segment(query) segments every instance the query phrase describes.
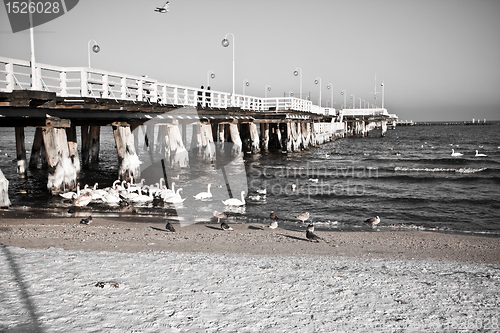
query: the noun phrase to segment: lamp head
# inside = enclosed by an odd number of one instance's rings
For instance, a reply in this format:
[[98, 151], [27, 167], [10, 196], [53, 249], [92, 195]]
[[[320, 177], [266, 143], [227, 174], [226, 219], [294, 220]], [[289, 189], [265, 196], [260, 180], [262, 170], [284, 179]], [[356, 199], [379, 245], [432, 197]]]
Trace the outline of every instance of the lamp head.
[[293, 72], [294, 76], [298, 76], [298, 74], [299, 74], [297, 70], [296, 70]]
[[318, 79], [315, 79], [314, 83], [317, 84], [319, 83]]
[[92, 49], [94, 53], [98, 53], [100, 50], [100, 46], [98, 44], [94, 44], [92, 48]]
[[223, 48], [224, 47], [228, 47], [229, 46], [229, 42], [227, 38], [224, 38], [221, 43], [222, 43]]
[[247, 86], [251, 85], [250, 84], [249, 81], [246, 81], [245, 84]]
[[215, 74], [213, 73], [212, 72], [210, 76], [213, 80], [215, 78]]

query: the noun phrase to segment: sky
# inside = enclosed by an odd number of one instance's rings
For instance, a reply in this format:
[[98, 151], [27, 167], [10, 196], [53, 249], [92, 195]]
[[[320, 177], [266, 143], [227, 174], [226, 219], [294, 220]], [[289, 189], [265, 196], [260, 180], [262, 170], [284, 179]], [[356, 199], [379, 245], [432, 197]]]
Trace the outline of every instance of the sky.
[[[232, 92], [232, 48], [234, 42], [235, 56], [235, 92], [243, 94], [243, 81], [248, 80], [250, 85], [244, 89], [247, 95], [264, 97], [266, 86], [271, 86], [268, 97], [281, 97], [292, 92], [297, 98], [300, 88], [300, 79], [292, 73], [300, 66], [303, 93], [318, 105], [320, 86], [313, 81], [321, 77], [322, 106], [330, 106], [332, 90], [326, 87], [332, 83], [334, 107], [341, 108], [343, 101], [341, 90], [346, 90], [348, 106], [352, 106], [351, 94], [367, 102], [381, 106], [381, 83], [384, 82], [385, 107], [403, 120], [424, 121], [464, 121], [474, 119], [500, 120], [500, 0], [252, 0], [171, 0], [169, 13], [159, 14], [153, 10], [164, 5], [165, 0], [80, 0], [74, 8], [62, 16], [35, 28], [35, 54], [37, 62], [59, 66], [88, 67], [88, 42], [94, 39], [101, 48], [99, 53], [90, 55], [93, 68], [134, 75], [147, 75], [161, 82], [194, 87], [206, 86], [208, 72], [213, 71], [216, 77], [209, 82], [213, 90]], [[13, 33], [4, 6], [0, 10], [0, 56], [26, 60], [30, 60], [30, 40], [28, 31]], [[223, 47], [220, 42], [229, 33], [230, 47]], [[374, 101], [375, 81], [378, 94]]]

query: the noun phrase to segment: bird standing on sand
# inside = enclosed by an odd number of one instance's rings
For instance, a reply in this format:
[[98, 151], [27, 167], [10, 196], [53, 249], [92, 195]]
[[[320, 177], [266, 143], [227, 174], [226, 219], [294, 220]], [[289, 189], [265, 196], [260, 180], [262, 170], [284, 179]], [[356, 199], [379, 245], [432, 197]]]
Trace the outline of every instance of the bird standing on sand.
[[322, 239], [316, 235], [311, 231], [309, 231], [309, 226], [307, 231], [306, 229], [306, 238], [310, 241], [320, 242], [318, 241]]
[[276, 229], [278, 226], [278, 221], [277, 223], [278, 218], [277, 214], [274, 213], [274, 211], [271, 211], [270, 216], [270, 218], [272, 221], [270, 225], [268, 227], [272, 229]]
[[221, 229], [225, 231], [232, 231], [233, 229], [233, 228], [229, 226], [226, 222], [222, 222], [221, 225]]
[[226, 214], [221, 212], [221, 213], [216, 211], [216, 209], [213, 213], [214, 217], [216, 217], [218, 219], [218, 223], [220, 223], [220, 220], [224, 218], [227, 218], [227, 215]]
[[165, 227], [167, 231], [171, 232], [175, 232], [175, 228], [173, 226], [170, 222], [167, 222], [166, 227]]
[[308, 212], [304, 213], [303, 213], [296, 216], [294, 217], [302, 221], [302, 225], [304, 225], [306, 219], [307, 220], [310, 216]]
[[378, 224], [380, 223], [380, 219], [379, 216], [375, 216], [377, 217], [373, 217], [368, 219], [364, 221], [365, 223], [370, 224], [371, 224], [373, 228], [374, 227]]
[[89, 215], [86, 219], [82, 219], [80, 222], [80, 224], [84, 224], [88, 225], [88, 224], [92, 223], [92, 216]]
[[310, 223], [307, 227], [307, 231], [312, 232], [310, 233], [314, 232], [314, 224]]
[[275, 211], [271, 211], [270, 215], [270, 219], [273, 221], [279, 220], [278, 219], [277, 213], [276, 215], [274, 212]]

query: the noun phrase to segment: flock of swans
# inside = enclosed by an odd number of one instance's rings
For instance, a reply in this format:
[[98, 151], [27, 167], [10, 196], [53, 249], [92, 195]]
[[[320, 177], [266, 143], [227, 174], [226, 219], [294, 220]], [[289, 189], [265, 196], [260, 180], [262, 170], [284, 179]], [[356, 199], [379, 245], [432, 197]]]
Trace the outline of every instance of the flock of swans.
[[[464, 154], [459, 152], [455, 152], [455, 151], [453, 148], [452, 151], [451, 156], [454, 157], [460, 157], [464, 155]], [[475, 150], [475, 157], [487, 157], [487, 155], [482, 153], [479, 153], [478, 150]]]
[[[71, 200], [74, 206], [79, 207], [83, 207], [92, 202], [97, 203], [101, 203], [112, 206], [118, 205], [123, 201], [133, 204], [149, 203], [155, 200], [163, 201], [168, 204], [182, 204], [187, 198], [181, 198], [182, 188], [175, 189], [175, 183], [172, 182], [170, 190], [165, 184], [164, 178], [160, 178], [159, 183], [152, 185], [144, 185], [145, 180], [143, 178], [140, 183], [135, 183], [132, 178], [130, 181], [122, 180], [124, 181], [116, 180], [110, 188], [98, 189], [98, 183], [95, 183], [93, 187], [86, 185], [82, 190], [78, 182], [76, 192], [66, 192], [59, 195], [65, 199]], [[236, 198], [232, 198], [222, 201], [226, 206], [231, 206], [240, 207], [245, 205], [245, 192], [241, 191], [241, 200]], [[213, 196], [211, 192], [211, 184], [207, 184], [207, 192], [201, 192], [192, 197], [196, 200], [210, 200]]]

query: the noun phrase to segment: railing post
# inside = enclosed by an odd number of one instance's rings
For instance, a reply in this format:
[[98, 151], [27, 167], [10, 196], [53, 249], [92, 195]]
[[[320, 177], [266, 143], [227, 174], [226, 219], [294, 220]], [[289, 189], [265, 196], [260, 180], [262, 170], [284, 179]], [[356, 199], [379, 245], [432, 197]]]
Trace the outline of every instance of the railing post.
[[80, 84], [81, 96], [84, 97], [88, 97], [89, 95], [88, 91], [87, 72], [85, 68], [84, 67], [81, 71], [80, 80]]
[[5, 64], [6, 76], [7, 85], [6, 88], [7, 92], [12, 92], [14, 89], [15, 85], [14, 74], [13, 63], [7, 63]]
[[143, 79], [139, 80], [138, 79], [137, 85], [138, 83], [137, 96], [137, 100], [139, 101], [143, 101]]
[[179, 104], [178, 87], [174, 87], [173, 91], [174, 93], [174, 104], [177, 105]]
[[184, 89], [184, 105], [188, 105], [188, 89]]
[[102, 77], [102, 96], [100, 97], [104, 98], [108, 98], [110, 94], [109, 91], [109, 86], [108, 82], [109, 82], [108, 78], [108, 74], [103, 74]]
[[[36, 67], [35, 69], [36, 77], [36, 85], [37, 89], [44, 90], [42, 78], [42, 72], [40, 67]], [[47, 89], [48, 91], [48, 88]]]
[[157, 83], [155, 80], [150, 86], [151, 89], [149, 91], [150, 97], [149, 95], [150, 101], [150, 102], [155, 103], [157, 103], [158, 100]]
[[120, 80], [120, 89], [121, 99], [127, 99], [127, 79], [125, 77], [121, 77]]
[[67, 73], [63, 71], [61, 71], [59, 77], [60, 75], [60, 94], [62, 97], [66, 97], [67, 95]]
[[164, 84], [164, 86], [162, 86], [162, 104], [167, 104], [167, 88]]

